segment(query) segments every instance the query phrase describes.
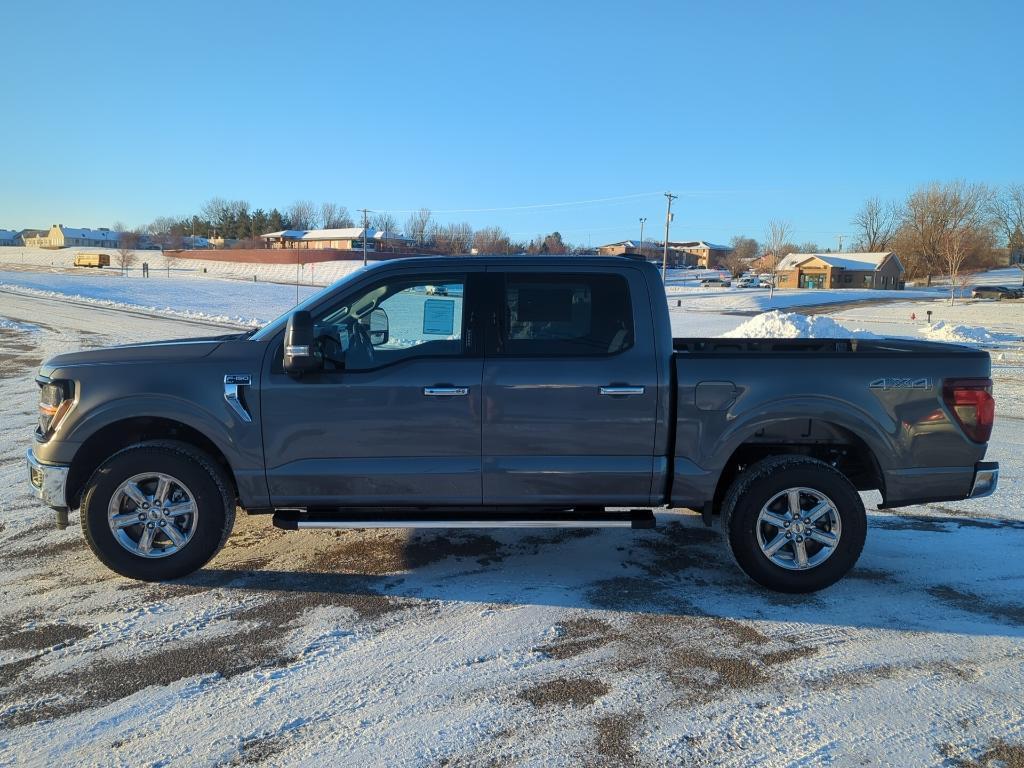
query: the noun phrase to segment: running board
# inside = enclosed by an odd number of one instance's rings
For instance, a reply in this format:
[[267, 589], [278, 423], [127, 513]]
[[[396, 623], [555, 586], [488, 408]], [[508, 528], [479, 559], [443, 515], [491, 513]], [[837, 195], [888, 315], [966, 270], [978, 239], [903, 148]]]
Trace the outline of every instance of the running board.
[[650, 509], [634, 509], [620, 512], [546, 512], [526, 513], [521, 511], [500, 513], [491, 512], [468, 514], [463, 517], [432, 517], [414, 513], [385, 512], [379, 517], [368, 517], [364, 514], [356, 515], [340, 513], [308, 513], [297, 510], [281, 510], [274, 513], [273, 525], [284, 530], [362, 528], [601, 528], [606, 527], [643, 529], [654, 528], [656, 523], [653, 513]]

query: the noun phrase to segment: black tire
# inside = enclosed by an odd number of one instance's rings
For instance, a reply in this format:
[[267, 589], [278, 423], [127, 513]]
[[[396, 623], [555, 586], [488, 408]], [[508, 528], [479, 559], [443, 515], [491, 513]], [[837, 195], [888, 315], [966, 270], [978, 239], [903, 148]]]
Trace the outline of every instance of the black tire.
[[[181, 577], [200, 569], [221, 549], [231, 531], [235, 516], [235, 503], [228, 479], [211, 458], [191, 445], [170, 441], [154, 441], [135, 444], [118, 452], [102, 463], [86, 484], [80, 510], [81, 526], [88, 544], [99, 559], [113, 571], [130, 578], [146, 581], [157, 581]], [[192, 493], [197, 511], [195, 529], [187, 543], [178, 551], [163, 557], [149, 558], [134, 554], [118, 543], [108, 521], [108, 505], [120, 485], [134, 475], [159, 471], [180, 480]]]
[[[772, 590], [790, 593], [809, 593], [828, 587], [843, 577], [855, 564], [863, 548], [867, 527], [866, 516], [862, 500], [856, 489], [842, 473], [824, 462], [801, 455], [787, 455], [765, 459], [750, 466], [736, 479], [728, 492], [722, 508], [723, 526], [732, 555], [742, 570], [754, 581]], [[791, 488], [807, 488], [822, 494], [831, 501], [839, 518], [841, 533], [833, 551], [818, 565], [802, 570], [790, 570], [775, 563], [766, 555], [758, 541], [758, 518], [763, 507], [777, 495]], [[821, 549], [821, 545], [808, 539], [807, 546]], [[794, 558], [796, 552], [787, 541]]]

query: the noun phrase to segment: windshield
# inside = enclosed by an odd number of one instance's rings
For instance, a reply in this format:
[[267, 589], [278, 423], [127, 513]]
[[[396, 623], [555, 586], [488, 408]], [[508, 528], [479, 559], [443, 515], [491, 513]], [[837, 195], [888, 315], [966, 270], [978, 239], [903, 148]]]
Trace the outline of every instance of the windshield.
[[303, 301], [285, 312], [252, 334], [251, 340], [261, 340], [269, 338], [285, 327], [288, 317], [297, 310], [307, 310], [319, 303], [325, 296], [346, 284], [362, 274], [366, 267], [360, 267], [347, 275], [308, 297]]

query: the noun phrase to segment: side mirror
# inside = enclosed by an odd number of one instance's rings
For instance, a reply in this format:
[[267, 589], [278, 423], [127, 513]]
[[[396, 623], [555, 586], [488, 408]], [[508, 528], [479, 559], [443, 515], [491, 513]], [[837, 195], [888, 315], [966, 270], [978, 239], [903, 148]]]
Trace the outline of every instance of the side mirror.
[[387, 314], [382, 308], [377, 308], [370, 313], [369, 334], [371, 343], [374, 347], [383, 345], [387, 343], [389, 339], [389, 319]]
[[298, 374], [322, 368], [322, 358], [317, 348], [316, 343], [314, 326], [311, 314], [307, 311], [295, 311], [290, 316], [287, 322], [284, 340], [283, 368], [287, 373]]

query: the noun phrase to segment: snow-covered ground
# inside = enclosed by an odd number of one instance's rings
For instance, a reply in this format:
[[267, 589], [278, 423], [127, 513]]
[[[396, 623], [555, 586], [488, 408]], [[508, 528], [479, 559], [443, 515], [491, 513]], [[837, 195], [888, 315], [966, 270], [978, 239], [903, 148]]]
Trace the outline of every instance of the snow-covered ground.
[[[785, 596], [758, 589], [736, 569], [717, 534], [684, 509], [661, 512], [655, 531], [349, 532], [284, 533], [261, 517], [241, 517], [224, 551], [204, 571], [176, 583], [153, 585], [124, 580], [101, 567], [76, 528], [56, 532], [51, 515], [26, 492], [24, 458], [39, 396], [31, 376], [42, 359], [69, 349], [212, 332], [196, 318], [209, 313], [243, 320], [284, 311], [294, 302], [294, 286], [257, 286], [271, 293], [240, 295], [244, 283], [183, 277], [174, 291], [145, 293], [158, 279], [91, 277], [128, 290], [96, 288], [86, 298], [180, 313], [180, 318], [124, 312], [119, 307], [0, 291], [0, 766], [101, 765], [672, 765], [1016, 765], [1024, 758], [1024, 567], [1019, 556], [1024, 539], [1024, 304], [1007, 302], [931, 303], [934, 324], [966, 327], [979, 346], [993, 349], [997, 420], [989, 455], [1002, 463], [1001, 492], [989, 499], [870, 513], [868, 542], [856, 570], [834, 588], [812, 596]], [[678, 335], [717, 335], [751, 322], [743, 333], [839, 333], [835, 326], [928, 339], [921, 303], [897, 296], [899, 303], [863, 305], [817, 319], [786, 313], [759, 317], [672, 309]], [[15, 289], [79, 293], [81, 283], [50, 274], [21, 277]]]
[[154, 314], [227, 323], [244, 326], [262, 325], [283, 313], [311, 294], [321, 289], [317, 287], [288, 285], [266, 282], [248, 282], [219, 278], [157, 275], [147, 279], [136, 276], [123, 277], [101, 274], [44, 273], [0, 270], [0, 290], [39, 297], [66, 297], [79, 302], [114, 308], [140, 310]]
[[[134, 264], [126, 271], [129, 276], [141, 276], [143, 262], [148, 263], [153, 277], [215, 277], [247, 281], [273, 282], [321, 286], [330, 284], [362, 266], [361, 261], [339, 261], [310, 264], [273, 264], [235, 263], [212, 259], [182, 259], [169, 252], [165, 255], [160, 251], [140, 250], [134, 252]], [[52, 271], [66, 271], [75, 274], [117, 276], [122, 272], [117, 266], [117, 250], [101, 248], [71, 248], [56, 250], [33, 248], [2, 247], [0, 251], [0, 269], [16, 267]], [[75, 256], [79, 251], [90, 253], [107, 253], [111, 258], [111, 267], [102, 269], [73, 267]]]

